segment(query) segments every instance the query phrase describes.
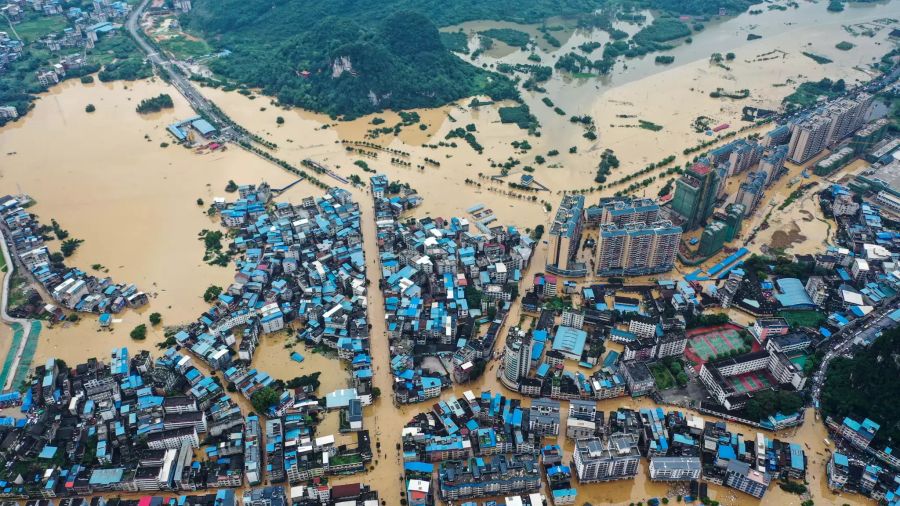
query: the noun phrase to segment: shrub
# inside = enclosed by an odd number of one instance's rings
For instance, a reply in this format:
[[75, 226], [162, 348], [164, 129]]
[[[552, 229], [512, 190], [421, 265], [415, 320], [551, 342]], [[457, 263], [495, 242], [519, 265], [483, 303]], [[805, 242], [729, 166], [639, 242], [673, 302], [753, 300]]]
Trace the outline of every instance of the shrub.
[[145, 324], [138, 324], [130, 333], [130, 338], [137, 340], [144, 340], [146, 337], [147, 329]]

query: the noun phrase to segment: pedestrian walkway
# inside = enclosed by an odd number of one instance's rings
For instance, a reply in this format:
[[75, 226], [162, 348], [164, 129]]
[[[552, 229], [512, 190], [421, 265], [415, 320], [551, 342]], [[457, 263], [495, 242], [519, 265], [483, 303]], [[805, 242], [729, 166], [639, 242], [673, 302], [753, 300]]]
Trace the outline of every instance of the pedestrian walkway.
[[[18, 364], [15, 370], [12, 383], [7, 389], [17, 389], [20, 384], [27, 379], [31, 369], [31, 365], [39, 343], [39, 338], [42, 327], [40, 320], [31, 321], [31, 328], [24, 346], [21, 351]], [[0, 384], [5, 385], [5, 382]]]
[[13, 337], [10, 346], [3, 364], [2, 371], [0, 371], [0, 388], [6, 385], [7, 379], [10, 376], [13, 362], [17, 351], [21, 345], [21, 342], [24, 336], [24, 327], [18, 323], [11, 323], [10, 326], [13, 331]]

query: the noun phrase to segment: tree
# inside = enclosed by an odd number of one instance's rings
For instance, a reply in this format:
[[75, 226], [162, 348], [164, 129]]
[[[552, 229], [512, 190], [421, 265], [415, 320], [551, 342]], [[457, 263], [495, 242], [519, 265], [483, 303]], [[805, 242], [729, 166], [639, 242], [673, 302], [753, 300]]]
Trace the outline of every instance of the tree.
[[470, 310], [472, 309], [481, 308], [482, 293], [473, 285], [470, 284], [465, 287], [464, 291], [466, 300]]
[[276, 123], [279, 125], [285, 124], [284, 123], [285, 121], [283, 117], [282, 116], [278, 116], [276, 119]]
[[196, 204], [199, 206], [203, 206], [204, 204], [204, 200], [202, 198], [198, 198], [196, 201]]
[[152, 326], [153, 325], [158, 325], [162, 320], [161, 314], [157, 312], [156, 312], [149, 314], [149, 320]]
[[145, 324], [138, 324], [130, 333], [130, 338], [137, 340], [144, 340], [146, 337], [147, 329]]
[[788, 414], [795, 413], [803, 407], [803, 399], [797, 394], [792, 392], [767, 390], [755, 393], [753, 397], [748, 402], [745, 408], [746, 416], [752, 420], [762, 420], [777, 413]]
[[85, 110], [87, 113], [91, 113], [95, 112], [96, 109], [94, 105], [92, 104], [87, 104], [86, 108], [85, 106]]
[[264, 414], [268, 413], [270, 407], [274, 406], [279, 401], [279, 394], [276, 390], [269, 386], [267, 386], [254, 393], [251, 397], [251, 402], [256, 412]]
[[732, 61], [734, 60], [736, 56], [733, 52], [730, 52], [726, 54], [725, 59], [728, 61]]
[[84, 241], [80, 239], [69, 238], [64, 241], [61, 246], [61, 252], [64, 257], [70, 257], [80, 245]]
[[229, 193], [233, 193], [233, 192], [237, 191], [238, 187], [236, 183], [232, 180], [229, 180], [225, 188], [225, 191]]
[[827, 375], [821, 391], [821, 407], [825, 415], [839, 420], [846, 416], [858, 418], [865, 417], [881, 424], [881, 429], [875, 434], [875, 446], [894, 445], [900, 440], [900, 427], [895, 421], [900, 419], [900, 403], [895, 402], [900, 396], [900, 364], [896, 358], [900, 355], [900, 327], [896, 326], [882, 331], [882, 336], [878, 338], [869, 346], [855, 353], [852, 358], [837, 358], [832, 361], [827, 371]]
[[[374, 387], [373, 386], [372, 391], [373, 398], [377, 399], [378, 398], [381, 396], [381, 391], [379, 387]], [[379, 445], [381, 444], [379, 443], [378, 443]]]
[[158, 112], [165, 108], [174, 108], [174, 103], [170, 95], [166, 94], [161, 94], [156, 97], [142, 100], [136, 108], [137, 113], [144, 114], [154, 112]]
[[318, 388], [320, 384], [319, 377], [321, 373], [319, 372], [315, 372], [309, 375], [298, 376], [290, 380], [286, 383], [286, 387], [292, 389], [299, 388], [312, 387], [314, 390]]
[[214, 301], [222, 292], [222, 288], [214, 285], [212, 285], [205, 290], [203, 297], [205, 302], [210, 303]]

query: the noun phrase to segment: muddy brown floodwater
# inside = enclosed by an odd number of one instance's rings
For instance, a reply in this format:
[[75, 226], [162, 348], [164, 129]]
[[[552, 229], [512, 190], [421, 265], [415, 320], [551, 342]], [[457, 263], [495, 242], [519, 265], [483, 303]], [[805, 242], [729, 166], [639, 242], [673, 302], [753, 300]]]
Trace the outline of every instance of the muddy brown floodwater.
[[[481, 202], [503, 223], [526, 229], [549, 221], [543, 202], [556, 206], [561, 192], [591, 187], [601, 149], [612, 148], [623, 164], [609, 177], [612, 181], [675, 153], [677, 165], [687, 162], [681, 150], [710, 138], [690, 126], [701, 115], [738, 128], [743, 105], [773, 108], [801, 82], [826, 77], [854, 82], [870, 77], [864, 66], [890, 49], [886, 28], [869, 37], [853, 37], [841, 26], [899, 16], [897, 3], [851, 4], [839, 16], [827, 12], [823, 3], [803, 3], [797, 8], [711, 23], [688, 44], [674, 48], [675, 64], [664, 69], [653, 64], [653, 55], [618, 64], [612, 75], [598, 80], [556, 75], [547, 83], [548, 96], [567, 113], [562, 117], [540, 102], [544, 95], [525, 92], [524, 98], [543, 125], [539, 139], [499, 121], [498, 104], [471, 110], [468, 99], [444, 107], [417, 111], [424, 126], [405, 126], [399, 134], [366, 139], [376, 115], [391, 127], [401, 119], [390, 111], [340, 123], [309, 111], [281, 109], [265, 96], [250, 97], [206, 88], [201, 91], [242, 126], [279, 145], [275, 155], [296, 165], [306, 157], [324, 163], [343, 176], [371, 176], [353, 163], [363, 159], [371, 168], [414, 187], [426, 200], [413, 216], [466, 216], [466, 209]], [[161, 312], [165, 325], [193, 321], [206, 307], [201, 294], [210, 285], [227, 286], [233, 269], [205, 265], [199, 231], [219, 226], [203, 213], [214, 196], [224, 196], [226, 182], [255, 183], [264, 180], [279, 188], [294, 179], [277, 167], [239, 149], [200, 154], [179, 146], [160, 147], [172, 141], [164, 127], [194, 113], [173, 88], [157, 80], [87, 85], [71, 80], [43, 94], [27, 117], [0, 129], [0, 194], [26, 192], [38, 201], [33, 210], [46, 221], [54, 217], [74, 237], [86, 240], [68, 262], [90, 272], [96, 263], [116, 281], [134, 283], [153, 296], [146, 309], [122, 312], [111, 331], [99, 331], [95, 318], [43, 329], [34, 362], [57, 356], [72, 364], [91, 357], [108, 357], [111, 347], [152, 348], [162, 337], [162, 328], [152, 329], [146, 341], [132, 342], [127, 333], [151, 312]], [[403, 423], [430, 404], [395, 407], [390, 400], [389, 352], [384, 334], [384, 306], [379, 292], [369, 293], [375, 382], [385, 396], [366, 409], [366, 424], [377, 444], [374, 468], [363, 475], [335, 478], [331, 482], [364, 481], [379, 490], [388, 505], [399, 502], [402, 468], [396, 448]], [[295, 346], [307, 359], [302, 365], [290, 360], [285, 335], [265, 336], [253, 365], [283, 380], [321, 370], [322, 393], [345, 386], [347, 375], [340, 361]], [[769, 218], [769, 226], [748, 245], [753, 252], [770, 243], [774, 233], [799, 228], [786, 246], [790, 253], [814, 252], [834, 229], [823, 219], [813, 198], [806, 197]], [[808, 445], [810, 490], [817, 503], [868, 504], [861, 496], [834, 497], [824, 484], [825, 430], [809, 411], [805, 425], [787, 438]], [[647, 481], [645, 463], [637, 480], [579, 487], [578, 503], [625, 504], [667, 494], [667, 486]], [[744, 228], [741, 242], [795, 189], [788, 184], [802, 169], [792, 165], [790, 174], [777, 183]], [[488, 180], [509, 157], [520, 161], [507, 180], [519, 181], [523, 166], [533, 166], [535, 179], [551, 191], [531, 193], [510, 190], [506, 182]], [[341, 141], [365, 141], [410, 153], [411, 168], [391, 163], [387, 152], [371, 158], [348, 153]], [[370, 197], [364, 189], [352, 189], [362, 209], [367, 261], [370, 274], [378, 271]], [[602, 34], [569, 29], [557, 34], [564, 46], [556, 50], [539, 43], [545, 65], [586, 40], [601, 40]], [[472, 123], [484, 151], [481, 155], [457, 138], [458, 147], [434, 147], [451, 130]], [[139, 101], [162, 93], [173, 95], [175, 109], [142, 117], [133, 111]], [[444, 393], [443, 397], [487, 389], [513, 396], [497, 382], [494, 367], [479, 380]], [[499, 47], [474, 63], [525, 63], [526, 52]], [[599, 140], [589, 142], [567, 116], [590, 113], [597, 125]], [[711, 486], [711, 496], [725, 504], [759, 504], [754, 499]], [[708, 93], [718, 88], [751, 90], [745, 101], [714, 100]], [[762, 504], [799, 505], [800, 499], [772, 487]], [[278, 198], [293, 202], [322, 191], [302, 182]], [[599, 403], [602, 410], [647, 406], [650, 400], [623, 398]], [[540, 244], [523, 283], [529, 289], [533, 274], [542, 270], [547, 246]], [[726, 69], [707, 62], [712, 52], [734, 52], [737, 58]], [[802, 50], [827, 55], [835, 63], [821, 66], [801, 54]], [[328, 414], [321, 425], [322, 433], [337, 432], [337, 416]], [[664, 126], [659, 133], [633, 127], [641, 118]], [[843, 39], [857, 44], [850, 52], [837, 51], [833, 45]], [[653, 197], [666, 178], [660, 178], [641, 192]], [[480, 22], [462, 26], [467, 32], [500, 25]], [[524, 152], [513, 148], [511, 142], [527, 139], [533, 148]], [[610, 195], [625, 185], [590, 194], [588, 200]], [[0, 328], [0, 343], [6, 350], [12, 332]], [[781, 51], [782, 58], [766, 60], [759, 55]], [[513, 325], [520, 319], [517, 305], [508, 320]], [[764, 35], [759, 41], [745, 41], [750, 32]], [[441, 162], [440, 168], [424, 164], [425, 157]], [[97, 107], [92, 115], [83, 110], [90, 102]], [[535, 162], [536, 154], [547, 158], [543, 166]], [[503, 348], [505, 328], [496, 348]], [[572, 445], [559, 441], [570, 455]], [[536, 36], [536, 26], [523, 27]]]

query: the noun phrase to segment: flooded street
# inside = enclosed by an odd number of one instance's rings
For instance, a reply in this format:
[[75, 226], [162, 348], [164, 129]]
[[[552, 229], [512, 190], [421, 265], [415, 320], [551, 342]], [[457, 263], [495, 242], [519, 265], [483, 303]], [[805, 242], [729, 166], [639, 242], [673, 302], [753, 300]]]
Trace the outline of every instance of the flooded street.
[[[610, 176], [612, 181], [674, 153], [678, 165], [688, 161], [681, 151], [711, 138], [690, 126], [699, 115], [739, 129], [742, 106], [773, 108], [802, 81], [843, 78], [851, 82], [868, 78], [860, 66], [888, 51], [887, 29], [868, 37], [852, 37], [841, 26], [900, 14], [898, 3], [850, 4], [840, 16], [826, 12], [824, 4], [803, 3], [797, 8], [715, 22], [669, 53], [677, 58], [674, 65], [662, 69], [650, 55], [618, 64], [610, 77], [578, 79], [556, 73], [546, 86], [549, 95], [568, 115], [558, 115], [540, 101], [545, 95], [526, 92], [524, 98], [543, 125], [541, 137], [530, 137], [515, 125], [499, 123], [498, 104], [470, 109], [470, 98], [442, 108], [416, 111], [421, 122], [372, 138], [376, 117], [391, 127], [402, 120], [397, 113], [384, 112], [341, 123], [310, 111], [281, 109], [270, 98], [201, 87], [201, 91], [239, 124], [279, 146], [272, 154], [295, 165], [309, 157], [345, 177], [370, 178], [360, 164], [411, 186], [426, 200], [411, 216], [466, 216], [466, 209], [480, 202], [493, 211], [499, 222], [527, 229], [550, 222], [544, 201], [555, 207], [562, 192], [592, 187], [600, 152], [611, 147], [623, 164]], [[26, 118], [0, 129], [0, 194], [26, 192], [38, 202], [31, 210], [48, 222], [52, 218], [84, 243], [66, 263], [120, 282], [133, 283], [152, 296], [148, 307], [118, 315], [111, 331], [100, 331], [95, 318], [87, 316], [81, 322], [42, 329], [34, 364], [59, 356], [72, 365], [91, 357], [108, 357], [111, 348], [152, 349], [163, 339], [163, 326], [193, 321], [207, 306], [201, 295], [211, 285], [226, 287], [233, 278], [233, 267], [208, 266], [198, 232], [219, 226], [204, 213], [214, 197], [236, 198], [223, 190], [230, 179], [239, 184], [267, 181], [277, 188], [295, 180], [290, 174], [236, 147], [203, 155], [173, 144], [165, 126], [194, 114], [182, 97], [161, 80], [87, 85], [70, 81], [43, 95]], [[402, 486], [402, 465], [397, 451], [401, 427], [414, 415], [430, 408], [430, 403], [398, 407], [392, 403], [388, 344], [385, 335], [383, 298], [374, 285], [368, 293], [375, 381], [383, 396], [365, 411], [365, 424], [376, 444], [374, 468], [363, 475], [331, 478], [331, 483], [366, 482], [378, 490], [387, 504], [397, 504]], [[819, 212], [813, 189], [781, 213], [775, 211], [749, 247], [756, 253], [766, 244], [800, 254], [819, 250], [835, 228]], [[314, 353], [279, 333], [262, 338], [253, 366], [283, 380], [320, 370], [320, 395], [347, 386], [347, 373], [340, 360]], [[807, 445], [810, 489], [817, 504], [869, 504], [859, 496], [833, 497], [825, 483], [825, 429], [809, 410], [806, 424], [786, 439]], [[667, 495], [668, 485], [648, 482], [645, 459], [637, 480], [579, 486], [578, 503], [624, 504]], [[352, 193], [360, 204], [369, 277], [374, 280], [379, 271], [371, 195], [356, 187]], [[781, 179], [745, 226], [741, 241], [766, 218], [772, 199], [778, 206], [795, 188], [788, 184], [801, 170], [791, 166], [791, 174]], [[494, 362], [480, 379], [444, 392], [443, 398], [488, 390], [515, 397], [497, 381]], [[586, 40], [605, 41], [602, 34], [570, 30], [559, 36], [564, 46], [552, 52], [540, 45], [545, 66]], [[408, 153], [408, 165], [392, 163], [390, 153], [379, 150], [377, 158], [349, 151], [347, 142], [365, 142]], [[141, 116], [133, 110], [138, 102], [164, 92], [172, 95], [176, 108]], [[484, 153], [479, 154], [462, 139], [453, 139], [457, 147], [437, 146], [451, 130], [471, 124]], [[497, 46], [474, 63], [524, 63], [527, 53]], [[152, 312], [162, 313], [163, 323], [139, 343], [127, 335]], [[510, 189], [506, 181], [519, 182], [525, 165], [534, 168], [533, 178], [551, 190], [534, 192]], [[749, 497], [710, 484], [710, 496], [724, 504], [760, 504]], [[544, 270], [546, 245], [539, 244], [523, 282], [522, 293], [531, 287], [533, 275]], [[593, 116], [599, 138], [593, 142], [582, 137], [583, 128], [568, 121], [572, 114]], [[772, 486], [762, 504], [799, 506], [801, 499]], [[304, 181], [277, 199], [294, 203], [322, 191]], [[652, 405], [649, 399], [622, 398], [599, 402], [601, 410]], [[750, 99], [740, 101], [710, 98], [709, 93], [717, 88], [750, 90]], [[733, 51], [737, 58], [725, 69], [708, 63], [710, 53]], [[490, 180], [510, 158], [520, 161], [504, 181]], [[329, 413], [319, 428], [321, 434], [337, 433], [337, 414]], [[835, 61], [823, 66], [800, 53], [811, 50]], [[467, 31], [514, 24], [477, 22], [461, 26]], [[635, 127], [639, 118], [664, 126], [658, 133]], [[628, 186], [621, 185], [588, 195], [588, 203]], [[653, 198], [667, 178], [660, 178], [642, 192]], [[846, 39], [857, 45], [850, 52], [837, 51], [833, 44]], [[0, 327], [0, 348], [7, 350], [12, 332]], [[521, 320], [517, 303], [507, 319], [507, 327]], [[524, 152], [511, 143], [527, 139], [532, 147]], [[292, 350], [307, 358], [301, 365], [289, 358]], [[759, 55], [782, 51], [782, 58], [766, 60]], [[502, 329], [495, 350], [503, 350], [506, 329]], [[568, 460], [572, 444], [560, 438]], [[96, 113], [85, 113], [86, 104], [95, 104]], [[748, 43], [748, 33], [764, 37]], [[535, 25], [524, 29], [536, 37]]]

